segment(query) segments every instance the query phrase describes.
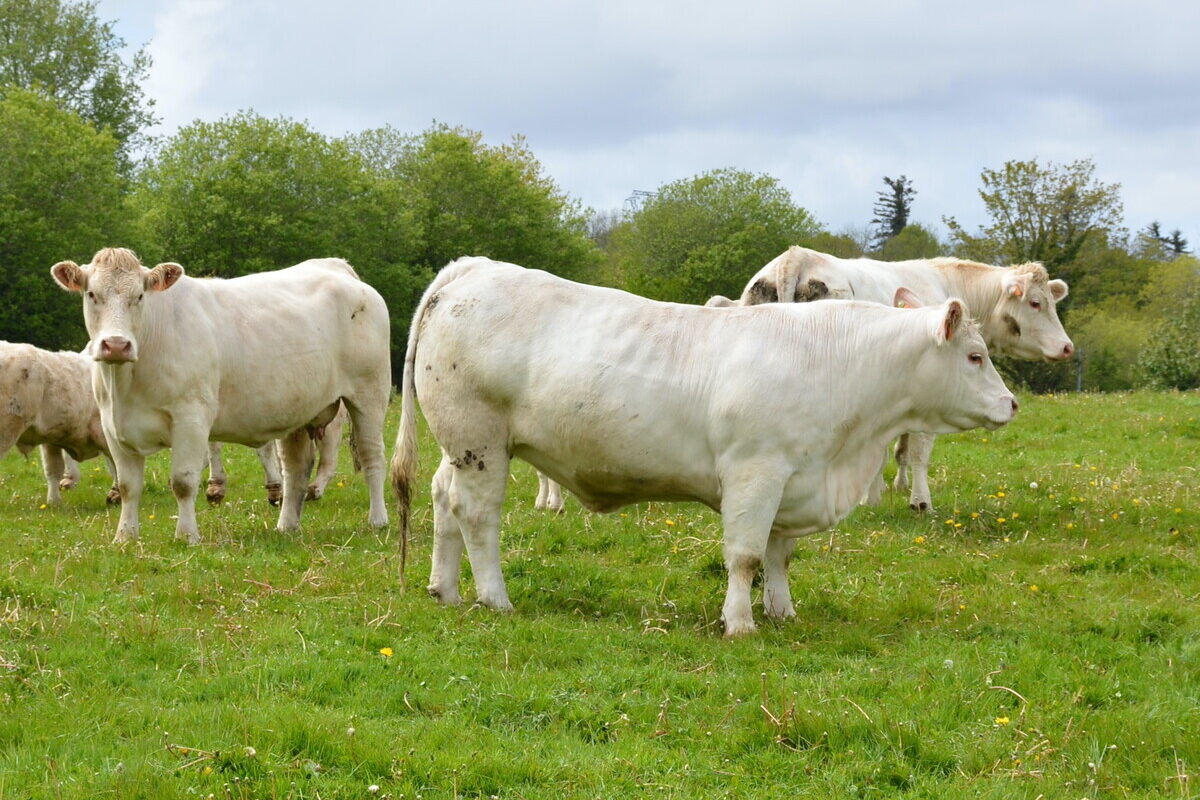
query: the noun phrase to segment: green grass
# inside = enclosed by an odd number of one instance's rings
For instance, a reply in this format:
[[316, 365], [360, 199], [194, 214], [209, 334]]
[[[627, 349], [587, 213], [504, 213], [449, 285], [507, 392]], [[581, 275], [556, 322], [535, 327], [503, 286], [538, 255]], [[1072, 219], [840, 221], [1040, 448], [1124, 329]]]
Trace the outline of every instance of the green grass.
[[837, 530], [801, 541], [790, 573], [799, 619], [782, 625], [761, 620], [757, 636], [725, 642], [717, 622], [724, 591], [718, 518], [699, 506], [652, 504], [601, 517], [571, 501], [561, 518], [531, 509], [536, 483], [528, 466], [516, 466], [503, 527], [504, 568], [516, 613], [440, 607], [425, 595], [431, 528], [427, 479], [437, 463], [426, 434], [407, 591], [399, 589], [396, 533], [368, 531], [363, 483], [343, 469], [322, 501], [307, 506], [300, 535], [277, 534], [251, 451], [228, 447], [230, 484], [226, 505], [199, 513], [204, 546], [175, 544], [166, 458], [151, 459], [140, 543], [122, 550], [109, 545], [118, 513], [102, 506], [107, 482], [86, 462], [84, 483], [57, 508], [42, 509], [40, 466], [11, 454], [0, 463], [0, 798], [718, 797], [1101, 798], [1200, 796], [1200, 745], [1200, 395], [1140, 394], [1022, 398], [1022, 413], [1009, 429], [940, 438], [931, 477], [937, 512], [921, 519], [891, 492], [881, 508], [856, 510]]

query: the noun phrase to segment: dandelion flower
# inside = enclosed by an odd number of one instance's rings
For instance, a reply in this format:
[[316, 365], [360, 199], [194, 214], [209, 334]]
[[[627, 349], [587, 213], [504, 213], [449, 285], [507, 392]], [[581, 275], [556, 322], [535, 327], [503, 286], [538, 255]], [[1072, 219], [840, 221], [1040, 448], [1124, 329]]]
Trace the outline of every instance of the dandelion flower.
[[1035, 592], [1035, 593], [1039, 591], [1039, 587], [1035, 584], [1031, 584], [1029, 587], [1030, 592]]
[[1019, 517], [1019, 513], [1017, 512], [1013, 512], [1011, 516], [1014, 520], [1015, 519]]
[[972, 519], [976, 519], [980, 517], [980, 513], [978, 512], [971, 512], [971, 514], [970, 515]]
[[926, 540], [927, 539], [923, 536], [918, 536], [913, 540], [917, 544], [923, 544]]
[[382, 655], [389, 658], [393, 656], [393, 649], [389, 647], [383, 647], [378, 651]]
[[998, 491], [995, 495], [999, 498], [1004, 498], [1007, 494], [1003, 491]]
[[1010, 719], [1007, 717], [995, 717], [994, 721], [996, 725], [1001, 726], [1007, 725], [1010, 723]]
[[1065, 527], [1069, 530], [1075, 528], [1074, 523], [1068, 522]]
[[665, 520], [664, 519], [664, 524], [668, 526], [675, 526], [676, 524], [674, 520], [669, 519]]
[[47, 508], [47, 504], [44, 503], [39, 506], [40, 510], [44, 510]]
[[1007, 519], [1004, 517], [998, 517], [997, 519], [997, 523], [1002, 524], [1006, 523]]

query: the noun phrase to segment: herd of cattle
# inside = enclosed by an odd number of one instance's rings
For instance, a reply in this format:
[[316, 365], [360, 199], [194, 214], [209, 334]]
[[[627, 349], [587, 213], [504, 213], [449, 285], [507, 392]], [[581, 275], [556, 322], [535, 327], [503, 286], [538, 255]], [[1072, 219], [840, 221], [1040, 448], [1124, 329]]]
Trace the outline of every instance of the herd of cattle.
[[[429, 592], [443, 603], [458, 603], [463, 550], [470, 559], [480, 605], [511, 609], [500, 566], [499, 528], [511, 457], [523, 459], [539, 470], [538, 507], [562, 509], [560, 484], [597, 512], [645, 500], [698, 501], [722, 514], [728, 585], [722, 616], [727, 636], [754, 631], [749, 586], [761, 566], [766, 615], [794, 616], [786, 569], [797, 537], [829, 528], [861, 502], [878, 502], [889, 444], [898, 437], [896, 490], [910, 488], [913, 509], [929, 509], [928, 464], [934, 435], [1007, 424], [1018, 404], [993, 367], [988, 353], [1042, 361], [1070, 358], [1074, 349], [1055, 312], [1068, 287], [1035, 263], [1005, 268], [946, 258], [889, 263], [842, 259], [794, 246], [753, 275], [739, 300], [715, 297], [705, 307], [659, 302], [483, 258], [460, 258], [438, 273], [414, 313], [404, 361], [400, 426], [390, 467], [406, 542], [417, 465], [416, 398], [443, 455], [432, 481], [434, 540]], [[80, 293], [90, 342], [84, 353], [51, 353], [23, 344], [0, 343], [0, 389], [10, 400], [0, 426], [0, 453], [41, 445], [49, 504], [79, 480], [78, 461], [104, 454], [116, 483], [108, 499], [122, 503], [115, 542], [137, 539], [146, 455], [171, 448], [170, 485], [178, 503], [176, 538], [199, 543], [195, 506], [202, 470], [209, 465], [208, 499], [225, 495], [218, 442], [256, 447], [281, 531], [296, 529], [306, 497], [319, 497], [333, 472], [342, 425], [349, 420], [352, 451], [370, 492], [369, 524], [387, 526], [383, 426], [390, 393], [389, 314], [383, 299], [341, 259], [315, 259], [287, 269], [228, 280], [191, 278], [174, 262], [147, 269], [129, 249], [99, 251], [88, 266], [60, 261], [51, 272], [62, 288]], [[319, 445], [322, 466], [308, 483]]]

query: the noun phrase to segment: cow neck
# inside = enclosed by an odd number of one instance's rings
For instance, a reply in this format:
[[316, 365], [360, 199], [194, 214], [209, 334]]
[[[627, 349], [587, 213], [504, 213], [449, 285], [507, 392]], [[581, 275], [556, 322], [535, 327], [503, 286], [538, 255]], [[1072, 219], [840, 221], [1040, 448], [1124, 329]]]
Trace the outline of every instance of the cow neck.
[[[965, 302], [971, 318], [980, 325], [981, 332], [989, 350], [993, 349], [996, 338], [998, 321], [994, 321], [995, 313], [1003, 299], [1002, 268], [992, 268], [986, 271], [977, 270], [972, 272], [959, 269], [946, 271], [949, 296], [957, 297]], [[963, 279], [968, 274], [978, 279], [972, 280]]]

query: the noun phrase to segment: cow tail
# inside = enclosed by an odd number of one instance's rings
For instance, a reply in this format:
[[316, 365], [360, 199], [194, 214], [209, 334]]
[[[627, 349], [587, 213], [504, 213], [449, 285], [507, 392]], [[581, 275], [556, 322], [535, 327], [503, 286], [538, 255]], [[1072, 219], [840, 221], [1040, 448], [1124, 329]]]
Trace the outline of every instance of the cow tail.
[[478, 259], [460, 259], [444, 267], [436, 276], [424, 293], [414, 313], [407, 342], [402, 378], [401, 397], [401, 418], [390, 466], [391, 481], [399, 506], [401, 545], [401, 582], [403, 586], [406, 563], [411, 513], [412, 489], [419, 468], [416, 416], [415, 364], [419, 336], [428, 309], [437, 302], [433, 299], [442, 288], [477, 264]]

